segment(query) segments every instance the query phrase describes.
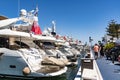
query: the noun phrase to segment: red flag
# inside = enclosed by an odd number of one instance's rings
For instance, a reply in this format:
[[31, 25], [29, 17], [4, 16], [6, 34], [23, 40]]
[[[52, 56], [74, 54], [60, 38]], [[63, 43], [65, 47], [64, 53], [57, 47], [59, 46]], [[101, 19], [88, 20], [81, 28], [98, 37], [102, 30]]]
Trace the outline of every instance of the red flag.
[[66, 42], [67, 39], [65, 35], [63, 38]]
[[39, 26], [37, 21], [34, 21], [32, 26], [31, 31], [34, 32], [35, 36], [36, 35], [42, 34], [42, 32], [40, 28], [40, 26]]
[[78, 44], [78, 40], [76, 40], [76, 44]]
[[59, 35], [56, 35], [56, 39], [59, 39]]

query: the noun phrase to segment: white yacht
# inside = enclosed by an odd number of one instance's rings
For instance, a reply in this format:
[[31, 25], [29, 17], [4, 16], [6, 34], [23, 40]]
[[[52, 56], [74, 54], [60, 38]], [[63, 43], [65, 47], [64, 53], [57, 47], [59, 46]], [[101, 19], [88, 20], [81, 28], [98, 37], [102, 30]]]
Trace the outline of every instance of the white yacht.
[[63, 43], [59, 41], [59, 43], [57, 40], [56, 45], [57, 46], [58, 46], [57, 52], [64, 54], [61, 56], [66, 56], [66, 59], [67, 57], [69, 64], [68, 62], [67, 66], [73, 66], [78, 64], [77, 57], [71, 50], [71, 46], [67, 46]]
[[[1, 46], [0, 51], [0, 67], [1, 65], [0, 71], [0, 75], [4, 77], [15, 77], [28, 78], [45, 77], [56, 76], [60, 75], [66, 72], [67, 68], [66, 67], [62, 67], [55, 65], [56, 66], [52, 65], [42, 65], [43, 57], [42, 57], [37, 49], [29, 47], [29, 46], [21, 42], [22, 38], [22, 37], [26, 37], [26, 35], [21, 35], [22, 32], [20, 32], [19, 37], [20, 37], [20, 41], [10, 41], [9, 38], [10, 37], [15, 38], [15, 36], [17, 37], [18, 39], [18, 34], [17, 36], [16, 35], [17, 33], [17, 31], [15, 31], [16, 34], [11, 35], [11, 34], [9, 35], [8, 33], [10, 33], [9, 31], [7, 34], [7, 35], [2, 33], [1, 35], [2, 30], [0, 30], [1, 31], [0, 34], [1, 38], [0, 39], [2, 43], [0, 45]], [[12, 43], [10, 42], [15, 42], [16, 43]], [[13, 45], [8, 44], [10, 43], [12, 44]], [[7, 30], [6, 28], [5, 30]]]
[[[37, 48], [31, 47], [27, 45], [23, 42], [22, 43], [22, 38], [25, 38], [29, 40], [33, 40], [36, 39], [32, 37], [30, 33], [23, 32], [11, 30], [12, 29], [16, 30], [15, 26], [16, 27], [19, 27], [19, 25], [16, 26], [12, 23], [18, 22], [16, 21], [22, 20], [29, 23], [33, 23], [33, 19], [32, 17], [36, 17], [34, 15], [30, 16], [29, 17], [31, 17], [31, 20], [29, 20], [28, 16], [28, 14], [26, 15], [26, 11], [24, 10], [21, 12], [25, 12], [25, 13], [22, 13], [22, 17], [18, 18], [15, 18], [3, 20], [0, 21], [0, 42], [1, 40], [0, 47], [0, 77], [5, 77], [22, 78], [35, 78], [44, 77], [57, 76], [62, 74], [66, 72], [67, 71], [67, 67], [62, 66], [62, 67], [58, 65], [51, 65], [47, 64], [43, 65], [42, 63], [44, 60], [43, 56], [42, 56], [38, 50]], [[12, 28], [10, 29], [4, 29], [6, 28]], [[19, 37], [19, 40], [16, 40], [16, 38], [18, 39]], [[50, 61], [49, 58], [48, 61]], [[13, 27], [10, 26], [13, 26]]]
[[36, 36], [34, 35], [33, 37], [37, 38], [34, 42], [38, 45], [40, 49], [44, 50], [44, 51], [48, 57], [54, 57], [57, 61], [58, 59], [59, 63], [56, 63], [56, 64], [64, 66], [68, 63], [68, 61], [65, 55], [64, 57], [61, 52], [60, 54], [57, 50], [59, 49], [56, 49], [55, 44], [56, 43], [54, 43], [56, 39], [54, 37], [50, 36]]

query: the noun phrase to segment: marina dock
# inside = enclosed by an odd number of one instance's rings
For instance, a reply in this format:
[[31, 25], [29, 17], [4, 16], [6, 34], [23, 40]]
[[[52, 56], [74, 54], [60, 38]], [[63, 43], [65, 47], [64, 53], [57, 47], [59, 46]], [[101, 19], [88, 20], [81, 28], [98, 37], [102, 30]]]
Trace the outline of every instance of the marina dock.
[[106, 60], [106, 58], [104, 57], [102, 58], [100, 58], [96, 61], [98, 66], [103, 78], [103, 80], [120, 80], [120, 63], [116, 62], [113, 64], [111, 60]]
[[[96, 59], [98, 60], [94, 60], [93, 64], [95, 68], [96, 65], [95, 71], [96, 69], [95, 73], [96, 71], [99, 76], [100, 77], [96, 79], [94, 78], [92, 79], [97, 80], [120, 80], [120, 63], [117, 61], [116, 60], [113, 64], [111, 60], [107, 60], [106, 57], [102, 57], [100, 58]], [[91, 70], [90, 69], [86, 69], [85, 72], [88, 72], [88, 75], [87, 73], [85, 74], [84, 75], [84, 71], [83, 74], [81, 74], [81, 67], [80, 67], [74, 80], [85, 80], [83, 79], [85, 75], [86, 76], [87, 76], [87, 78], [89, 73], [89, 77], [91, 74], [93, 76], [91, 72], [90, 73]]]
[[89, 80], [87, 79], [92, 80], [103, 80], [102, 76], [97, 64], [96, 60], [94, 58], [92, 50], [90, 50], [90, 57], [88, 58], [82, 58], [81, 61], [81, 65], [74, 80], [87, 80], [85, 79]]

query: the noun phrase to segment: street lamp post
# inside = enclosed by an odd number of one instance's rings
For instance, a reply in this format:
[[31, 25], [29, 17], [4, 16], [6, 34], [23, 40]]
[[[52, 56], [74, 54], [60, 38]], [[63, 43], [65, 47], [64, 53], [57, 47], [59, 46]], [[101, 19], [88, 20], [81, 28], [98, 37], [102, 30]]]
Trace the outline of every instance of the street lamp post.
[[92, 42], [93, 40], [90, 36], [89, 38], [89, 42], [91, 47], [92, 47]]

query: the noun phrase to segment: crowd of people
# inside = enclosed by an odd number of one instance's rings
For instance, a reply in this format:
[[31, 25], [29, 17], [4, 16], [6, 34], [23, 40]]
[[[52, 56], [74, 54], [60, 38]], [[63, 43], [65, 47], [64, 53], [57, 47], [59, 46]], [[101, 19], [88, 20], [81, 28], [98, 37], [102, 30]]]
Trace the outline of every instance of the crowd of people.
[[115, 60], [116, 61], [119, 61], [120, 63], [120, 45], [116, 45], [114, 42], [114, 45], [110, 46], [109, 44], [109, 47], [112, 47], [107, 49], [104, 47], [106, 46], [101, 43], [97, 44], [98, 43], [94, 44], [93, 49], [95, 61], [96, 60], [99, 58], [101, 58], [105, 56], [108, 61], [108, 59], [112, 60], [113, 64]]

